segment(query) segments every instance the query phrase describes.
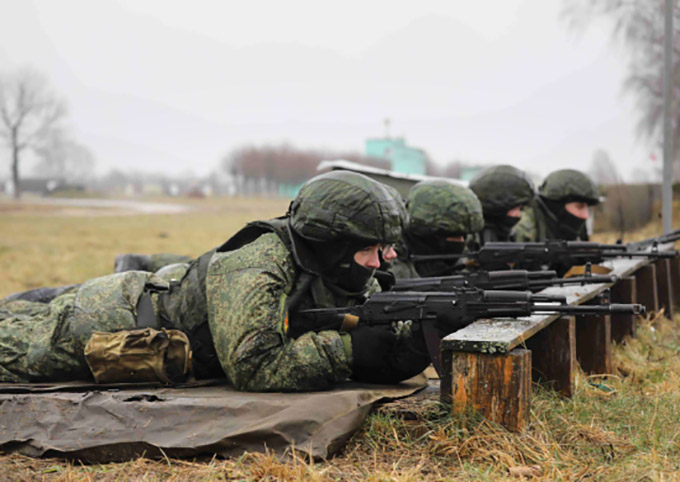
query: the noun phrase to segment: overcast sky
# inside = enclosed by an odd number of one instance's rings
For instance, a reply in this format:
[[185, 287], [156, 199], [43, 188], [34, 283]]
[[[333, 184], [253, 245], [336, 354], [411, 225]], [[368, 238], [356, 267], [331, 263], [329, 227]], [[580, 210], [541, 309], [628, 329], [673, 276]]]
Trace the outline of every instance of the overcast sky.
[[[623, 52], [610, 41], [610, 27], [603, 21], [581, 35], [571, 30], [561, 18], [560, 0], [430, 1], [266, 1], [194, 0], [190, 2], [137, 0], [0, 0], [0, 71], [29, 65], [43, 72], [69, 105], [69, 124], [76, 139], [94, 151], [99, 173], [114, 168], [205, 174], [216, 168], [222, 155], [245, 143], [291, 143], [299, 147], [363, 151], [365, 138], [385, 135], [383, 119], [391, 118], [391, 135], [404, 136], [409, 144], [425, 149], [436, 163], [457, 160], [508, 163], [544, 176], [554, 169], [570, 167], [587, 169], [597, 148], [606, 150], [627, 179], [635, 168], [650, 169], [651, 147], [636, 140], [633, 99], [621, 92], [626, 63]], [[6, 154], [0, 163], [3, 177], [7, 175], [9, 163]]]

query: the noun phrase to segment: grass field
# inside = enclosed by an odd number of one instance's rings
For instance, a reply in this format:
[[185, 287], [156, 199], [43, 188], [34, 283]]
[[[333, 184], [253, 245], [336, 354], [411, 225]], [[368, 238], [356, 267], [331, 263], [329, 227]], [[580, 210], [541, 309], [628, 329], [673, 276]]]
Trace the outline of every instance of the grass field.
[[[138, 460], [117, 464], [87, 465], [55, 459], [34, 459], [13, 455], [0, 455], [0, 480], [152, 480], [423, 480], [503, 480], [530, 477], [547, 480], [680, 480], [680, 317], [651, 316], [639, 322], [637, 337], [622, 346], [614, 346], [615, 375], [591, 378], [579, 372], [574, 398], [568, 400], [534, 384], [530, 427], [522, 434], [512, 434], [471, 414], [454, 418], [433, 399], [405, 408], [406, 401], [377, 408], [338, 456], [328, 461], [312, 462], [302, 456], [283, 462], [268, 454], [248, 453], [237, 459], [176, 460]], [[130, 252], [172, 252], [197, 256], [223, 241], [248, 221], [284, 214], [288, 202], [277, 200], [224, 199], [190, 202], [196, 210], [187, 214], [143, 216], [119, 211], [36, 206], [0, 200], [0, 296], [38, 286], [74, 283], [111, 272], [115, 254]], [[658, 223], [635, 235], [643, 237], [659, 233]], [[614, 235], [603, 234], [598, 239], [612, 242]]]

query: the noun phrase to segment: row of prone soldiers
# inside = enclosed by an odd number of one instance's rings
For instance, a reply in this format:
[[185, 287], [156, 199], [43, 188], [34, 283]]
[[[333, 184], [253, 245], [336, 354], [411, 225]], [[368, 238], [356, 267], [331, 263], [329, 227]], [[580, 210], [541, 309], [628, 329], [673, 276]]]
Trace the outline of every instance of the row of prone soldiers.
[[[511, 166], [495, 166], [480, 173], [467, 188], [446, 179], [423, 181], [414, 186], [405, 200], [392, 188], [355, 172], [338, 171], [322, 174], [306, 182], [282, 218], [252, 222], [222, 244], [195, 259], [172, 255], [128, 255], [117, 258], [116, 273], [56, 289], [38, 289], [12, 295], [0, 302], [0, 382], [18, 383], [75, 380], [117, 381], [136, 380], [135, 369], [115, 367], [116, 361], [124, 358], [119, 341], [112, 353], [110, 336], [125, 335], [131, 357], [141, 373], [150, 368], [161, 380], [180, 379], [189, 373], [196, 378], [226, 378], [236, 389], [254, 391], [298, 391], [323, 389], [348, 379], [391, 384], [419, 374], [431, 362], [420, 324], [381, 325], [365, 323], [318, 328], [304, 315], [311, 309], [357, 306], [381, 289], [374, 275], [379, 268], [390, 270], [397, 278], [425, 277], [456, 269], [456, 259], [413, 263], [412, 254], [458, 254], [490, 241], [565, 239], [584, 239], [588, 207], [601, 201], [595, 185], [586, 175], [574, 170], [557, 171], [548, 176], [536, 194], [532, 181], [521, 171]], [[147, 349], [156, 360], [141, 361]], [[440, 336], [447, 334], [440, 324]]]

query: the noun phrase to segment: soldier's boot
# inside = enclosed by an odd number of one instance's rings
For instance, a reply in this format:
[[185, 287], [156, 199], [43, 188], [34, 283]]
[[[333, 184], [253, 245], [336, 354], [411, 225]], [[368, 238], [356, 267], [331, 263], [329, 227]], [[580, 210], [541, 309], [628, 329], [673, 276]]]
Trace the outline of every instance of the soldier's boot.
[[11, 294], [5, 298], [5, 301], [9, 301], [20, 300], [44, 303], [48, 303], [58, 296], [68, 291], [79, 288], [80, 284], [74, 284], [58, 287], [51, 287], [37, 288], [21, 292]]
[[114, 266], [114, 272], [117, 273], [135, 270], [146, 271], [150, 271], [151, 259], [150, 255], [134, 254], [125, 254], [116, 256]]

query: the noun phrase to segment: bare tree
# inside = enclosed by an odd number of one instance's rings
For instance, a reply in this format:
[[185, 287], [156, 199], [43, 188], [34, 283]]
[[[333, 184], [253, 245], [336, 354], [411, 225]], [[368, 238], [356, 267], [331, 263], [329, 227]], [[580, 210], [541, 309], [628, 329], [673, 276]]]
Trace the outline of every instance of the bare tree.
[[30, 70], [24, 70], [0, 76], [0, 136], [8, 146], [11, 152], [11, 170], [15, 198], [19, 198], [21, 193], [19, 181], [19, 165], [21, 153], [29, 148], [35, 148], [66, 113], [65, 104], [51, 90], [45, 78], [37, 72]]
[[40, 160], [36, 167], [36, 172], [43, 176], [52, 177], [65, 181], [84, 181], [91, 176], [95, 162], [94, 157], [89, 149], [70, 138], [64, 130], [58, 127], [52, 129], [34, 149]]
[[[664, 117], [663, 84], [664, 44], [664, 0], [566, 0], [563, 14], [572, 27], [582, 29], [588, 27], [597, 17], [604, 17], [612, 20], [614, 25], [613, 34], [614, 38], [622, 42], [629, 56], [628, 73], [623, 88], [635, 96], [639, 111], [638, 134], [655, 144], [661, 146], [663, 142], [663, 121]], [[679, 138], [680, 129], [680, 0], [675, 0], [674, 23], [672, 88], [673, 100], [672, 111], [674, 137]], [[677, 164], [680, 152], [680, 143], [675, 142], [674, 153], [676, 177], [680, 171]]]
[[617, 184], [621, 182], [615, 165], [608, 153], [602, 149], [598, 149], [594, 154], [589, 171], [589, 175], [594, 179], [597, 184]]

